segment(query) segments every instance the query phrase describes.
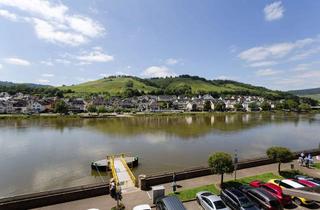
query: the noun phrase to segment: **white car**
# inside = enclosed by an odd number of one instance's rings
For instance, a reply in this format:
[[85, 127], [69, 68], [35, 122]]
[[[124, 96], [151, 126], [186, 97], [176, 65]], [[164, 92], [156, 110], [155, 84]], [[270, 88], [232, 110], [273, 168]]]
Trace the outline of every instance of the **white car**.
[[136, 206], [132, 209], [135, 210], [151, 210], [151, 209], [150, 205], [146, 204], [144, 204]]
[[197, 201], [203, 208], [205, 210], [231, 210], [230, 208], [226, 206], [224, 202], [221, 200], [220, 196], [215, 195], [210, 192], [206, 191], [201, 191], [203, 192], [198, 192], [196, 195]]

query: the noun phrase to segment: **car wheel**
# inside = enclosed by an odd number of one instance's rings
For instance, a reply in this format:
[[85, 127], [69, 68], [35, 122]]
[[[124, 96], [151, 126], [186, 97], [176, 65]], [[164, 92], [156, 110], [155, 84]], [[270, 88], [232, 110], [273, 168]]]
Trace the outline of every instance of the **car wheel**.
[[302, 201], [300, 199], [295, 197], [293, 200], [297, 205], [301, 206], [302, 205]]
[[200, 205], [200, 201], [198, 197], [196, 199], [198, 204]]

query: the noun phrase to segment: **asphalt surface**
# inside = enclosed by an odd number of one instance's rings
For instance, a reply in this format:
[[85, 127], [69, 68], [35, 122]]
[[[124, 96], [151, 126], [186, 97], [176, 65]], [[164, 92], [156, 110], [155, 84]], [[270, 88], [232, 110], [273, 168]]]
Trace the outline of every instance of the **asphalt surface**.
[[[193, 202], [188, 202], [184, 203], [184, 204], [187, 209], [188, 210], [203, 210], [201, 206], [195, 201], [191, 201]], [[286, 208], [284, 209], [297, 210], [305, 210], [316, 209], [320, 209], [320, 206], [318, 205], [316, 205], [308, 207], [297, 206], [295, 205], [290, 208]]]

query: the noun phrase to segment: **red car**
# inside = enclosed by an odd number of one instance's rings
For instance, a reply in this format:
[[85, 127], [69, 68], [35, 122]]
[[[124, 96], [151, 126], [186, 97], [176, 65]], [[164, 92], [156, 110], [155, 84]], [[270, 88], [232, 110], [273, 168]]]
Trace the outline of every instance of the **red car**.
[[281, 187], [278, 186], [274, 184], [270, 183], [264, 183], [260, 181], [256, 180], [257, 181], [252, 181], [250, 184], [250, 186], [257, 188], [262, 188], [266, 190], [276, 197], [277, 197], [279, 201], [283, 206], [287, 206], [292, 204], [292, 201], [290, 196], [286, 195], [283, 194]]
[[303, 180], [299, 179], [297, 180], [293, 180], [296, 181], [301, 184], [307, 187], [314, 187], [319, 186], [319, 185], [313, 182], [311, 181], [313, 180]]

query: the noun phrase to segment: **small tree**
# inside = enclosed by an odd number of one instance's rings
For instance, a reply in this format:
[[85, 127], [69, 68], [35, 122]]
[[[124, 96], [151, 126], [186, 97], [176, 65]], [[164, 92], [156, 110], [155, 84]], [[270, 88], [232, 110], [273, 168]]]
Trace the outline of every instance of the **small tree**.
[[270, 111], [271, 110], [271, 106], [268, 102], [264, 101], [261, 105], [262, 106], [260, 106], [263, 111]]
[[93, 105], [89, 105], [87, 109], [89, 113], [90, 112], [97, 112], [97, 110], [96, 106]]
[[234, 107], [235, 111], [242, 111], [243, 109], [243, 107], [241, 103], [238, 103], [234, 104]]
[[212, 168], [213, 173], [220, 174], [221, 176], [221, 188], [223, 184], [223, 178], [225, 173], [232, 173], [234, 169], [232, 158], [230, 154], [223, 152], [216, 152], [211, 155], [208, 160], [209, 167]]
[[299, 106], [299, 110], [302, 111], [310, 111], [311, 109], [310, 105], [306, 103], [301, 103]]
[[66, 114], [68, 111], [68, 106], [63, 100], [59, 100], [55, 102], [54, 107], [54, 111], [55, 113]]
[[211, 109], [211, 102], [209, 101], [205, 101], [204, 108], [203, 107], [204, 111], [210, 111]]
[[290, 109], [288, 110], [294, 111], [298, 110], [298, 106], [299, 106], [298, 102], [292, 99], [288, 99], [285, 103], [285, 108]]
[[252, 102], [247, 106], [252, 110], [250, 111], [255, 111], [259, 110], [259, 108], [256, 102]]
[[98, 106], [97, 108], [97, 112], [98, 114], [102, 113], [106, 113], [107, 111], [105, 107], [106, 106]]
[[281, 163], [286, 163], [291, 161], [292, 157], [293, 156], [291, 151], [287, 148], [283, 147], [270, 147], [266, 152], [268, 157], [273, 160], [277, 162], [278, 162], [278, 172], [279, 174], [281, 170], [280, 169]]
[[125, 84], [125, 87], [129, 88], [133, 88], [134, 85], [132, 80], [128, 80]]
[[225, 111], [226, 106], [225, 105], [223, 102], [220, 102], [216, 103], [214, 107], [214, 111]]

